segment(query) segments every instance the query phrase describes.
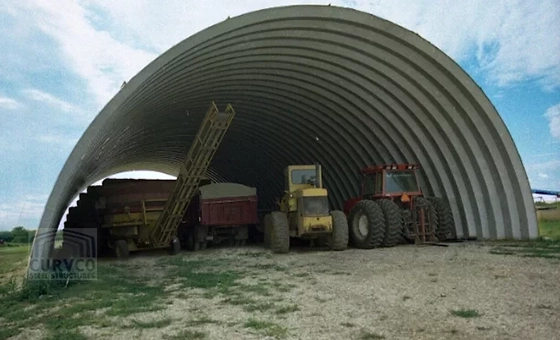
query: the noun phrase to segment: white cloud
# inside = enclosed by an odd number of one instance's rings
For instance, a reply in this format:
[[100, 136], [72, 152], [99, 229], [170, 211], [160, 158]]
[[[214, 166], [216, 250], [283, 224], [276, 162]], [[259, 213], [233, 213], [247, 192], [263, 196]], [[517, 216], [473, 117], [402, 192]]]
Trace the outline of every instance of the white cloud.
[[404, 0], [388, 1], [382, 0], [354, 1], [359, 9], [381, 16], [416, 32], [458, 61], [466, 60], [472, 52], [476, 50], [476, 57], [482, 70], [486, 72], [490, 80], [501, 86], [506, 86], [523, 80], [538, 80], [545, 89], [560, 86], [560, 40], [555, 32], [560, 32], [560, 7], [557, 0], [546, 0], [535, 3], [519, 0], [488, 1], [478, 0], [458, 3], [444, 0], [411, 2]]
[[35, 0], [29, 0], [18, 3], [19, 9], [18, 15], [50, 36], [57, 42], [69, 67], [78, 75], [87, 81], [88, 89], [95, 98], [98, 105], [103, 105], [117, 93], [123, 81], [128, 80], [137, 73], [157, 55], [122, 43], [112, 38], [108, 32], [95, 29], [88, 19], [91, 13], [84, 7], [74, 1], [54, 2]]
[[36, 140], [42, 143], [49, 144], [53, 144], [59, 147], [65, 147], [71, 148], [75, 146], [78, 140], [78, 139], [74, 137], [69, 137], [61, 134], [47, 133], [37, 135]]
[[33, 100], [38, 101], [50, 105], [59, 109], [63, 111], [68, 112], [78, 111], [78, 109], [73, 105], [46, 92], [40, 90], [34, 89], [28, 89], [23, 91], [26, 96]]
[[1, 108], [9, 110], [13, 110], [17, 109], [21, 107], [21, 104], [14, 99], [7, 97], [0, 96], [0, 108]]
[[23, 225], [28, 229], [35, 229], [38, 225], [24, 225], [29, 221], [38, 221], [42, 215], [48, 196], [43, 194], [28, 194], [10, 202], [6, 202], [0, 203], [0, 230], [9, 230], [14, 227], [19, 225]]
[[537, 175], [541, 178], [545, 179], [549, 178], [549, 175], [548, 175], [544, 173], [540, 173]]
[[[87, 81], [89, 91], [96, 99], [97, 105], [102, 106], [117, 93], [123, 81], [127, 81], [161, 53], [193, 34], [227, 18], [263, 8], [296, 4], [326, 4], [332, 1], [280, 0], [247, 0], [241, 3], [219, 0], [197, 1], [171, 0], [163, 3], [148, 1], [125, 0], [106, 2], [80, 1], [53, 2], [38, 0], [27, 0], [14, 5], [8, 12], [25, 20], [53, 38], [57, 42], [68, 65], [75, 73]], [[473, 54], [490, 79], [499, 85], [507, 85], [528, 79], [539, 79], [542, 86], [549, 89], [560, 84], [560, 41], [553, 32], [560, 31], [560, 7], [555, 0], [543, 0], [537, 4], [520, 0], [487, 2], [476, 0], [459, 4], [443, 0], [410, 2], [405, 0], [360, 0], [352, 1], [336, 0], [331, 5], [351, 7], [385, 18], [416, 32], [440, 48], [457, 61], [463, 61]]]
[[555, 138], [560, 139], [560, 104], [555, 105], [546, 110], [545, 117], [548, 119], [549, 123], [550, 134]]

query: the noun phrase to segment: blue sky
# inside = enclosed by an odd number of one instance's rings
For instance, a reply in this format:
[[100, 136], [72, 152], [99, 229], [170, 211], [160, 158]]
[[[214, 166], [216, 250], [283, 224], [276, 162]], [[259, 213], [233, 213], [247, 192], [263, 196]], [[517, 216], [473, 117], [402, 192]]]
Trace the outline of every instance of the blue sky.
[[[102, 107], [118, 91], [123, 80], [128, 80], [157, 56], [187, 37], [226, 18], [266, 7], [294, 4], [331, 4], [359, 9], [395, 22], [417, 33], [437, 46], [459, 63], [479, 84], [496, 107], [514, 138], [525, 165], [533, 187], [560, 190], [560, 38], [555, 32], [560, 32], [560, 4], [557, 0], [531, 1], [495, 1], [488, 3], [478, 0], [461, 3], [446, 1], [381, 1], [303, 1], [247, 0], [242, 2], [213, 0], [207, 1], [78, 1], [8, 0], [0, 2], [0, 203], [0, 230], [20, 225], [35, 229], [52, 187], [65, 161], [78, 139]], [[133, 177], [153, 177], [153, 174], [137, 173]]]

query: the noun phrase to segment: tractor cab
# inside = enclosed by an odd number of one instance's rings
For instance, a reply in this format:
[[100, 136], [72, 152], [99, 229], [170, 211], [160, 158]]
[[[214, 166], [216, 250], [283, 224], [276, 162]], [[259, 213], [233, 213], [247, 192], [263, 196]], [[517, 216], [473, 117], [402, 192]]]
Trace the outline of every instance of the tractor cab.
[[420, 167], [416, 164], [384, 164], [386, 165], [372, 166], [362, 169], [363, 179], [361, 193], [362, 199], [382, 199], [380, 198], [390, 199], [396, 203], [410, 203], [413, 196], [421, 196], [422, 192], [420, 188], [416, 170]]
[[329, 211], [327, 195], [327, 190], [322, 187], [322, 182], [321, 165], [291, 165], [285, 168], [284, 172], [285, 180], [285, 192], [280, 205], [282, 211], [297, 211], [299, 206], [303, 215], [316, 216], [329, 215]]

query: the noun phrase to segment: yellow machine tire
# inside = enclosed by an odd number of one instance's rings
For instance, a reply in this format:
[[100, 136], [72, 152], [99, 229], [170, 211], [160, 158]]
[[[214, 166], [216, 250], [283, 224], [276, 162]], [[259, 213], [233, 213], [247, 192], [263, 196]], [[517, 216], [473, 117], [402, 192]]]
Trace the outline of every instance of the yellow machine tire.
[[271, 214], [266, 214], [264, 218], [264, 227], [263, 231], [264, 237], [264, 244], [266, 248], [270, 247], [271, 226]]
[[403, 223], [401, 213], [399, 207], [392, 201], [388, 199], [382, 199], [377, 201], [383, 212], [385, 223], [384, 237], [383, 239], [382, 246], [387, 247], [393, 247], [397, 242], [399, 238]]
[[349, 218], [349, 233], [351, 242], [354, 247], [361, 249], [370, 249], [380, 247], [383, 241], [385, 225], [385, 223], [382, 209], [377, 202], [370, 200], [360, 200], [351, 210]]
[[330, 213], [332, 217], [333, 223], [332, 227], [333, 229], [331, 234], [327, 238], [327, 242], [329, 249], [336, 251], [341, 251], [347, 249], [349, 236], [348, 225], [347, 219], [345, 214], [341, 211], [335, 210]]
[[271, 212], [271, 225], [270, 242], [270, 246], [271, 250], [275, 253], [289, 253], [290, 243], [289, 222], [286, 214], [282, 212]]

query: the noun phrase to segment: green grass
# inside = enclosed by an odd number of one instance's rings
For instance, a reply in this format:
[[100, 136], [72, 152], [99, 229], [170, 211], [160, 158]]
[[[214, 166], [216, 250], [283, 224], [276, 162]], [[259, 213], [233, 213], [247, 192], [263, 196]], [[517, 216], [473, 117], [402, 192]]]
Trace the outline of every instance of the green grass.
[[536, 240], [534, 241], [514, 241], [496, 242], [497, 246], [493, 247], [490, 251], [490, 253], [500, 255], [513, 255], [525, 257], [530, 257], [552, 259], [560, 260], [560, 240]]
[[[164, 328], [177, 322], [171, 319], [141, 321], [137, 319], [123, 324], [122, 317], [130, 317], [138, 313], [164, 310], [177, 293], [187, 298], [197, 296], [210, 298], [221, 297], [222, 302], [238, 306], [243, 310], [261, 315], [265, 313], [270, 317], [299, 311], [299, 307], [295, 305], [281, 305], [282, 293], [291, 291], [295, 285], [267, 280], [256, 284], [245, 284], [238, 281], [256, 273], [260, 275], [267, 272], [284, 272], [287, 268], [274, 264], [261, 264], [241, 269], [234, 269], [240, 265], [239, 259], [191, 259], [180, 256], [158, 258], [155, 268], [145, 268], [122, 261], [115, 265], [110, 262], [98, 261], [98, 280], [87, 281], [29, 281], [18, 291], [13, 281], [6, 280], [0, 284], [0, 294], [3, 298], [0, 310], [3, 319], [0, 331], [0, 340], [19, 334], [30, 325], [45, 331], [48, 338], [85, 339], [84, 334], [80, 333], [79, 327], [89, 325], [96, 328], [106, 327], [144, 329]], [[286, 336], [287, 329], [274, 323], [251, 319], [244, 326], [261, 334], [280, 339]], [[205, 339], [208, 335], [192, 328], [173, 335], [165, 335], [166, 339]], [[28, 247], [5, 247], [0, 258], [5, 254], [10, 254], [11, 258], [24, 259], [28, 254]], [[183, 328], [220, 323], [205, 316], [184, 322]], [[160, 270], [165, 275], [154, 280], [145, 270]], [[172, 290], [164, 290], [170, 284], [179, 284]], [[261, 253], [246, 256], [262, 257]]]
[[140, 328], [144, 329], [159, 328], [163, 328], [168, 326], [174, 321], [170, 318], [163, 318], [165, 319], [143, 322], [144, 321], [133, 320], [131, 325], [127, 325], [123, 327], [125, 328]]
[[541, 237], [546, 238], [544, 237], [549, 238], [553, 240], [559, 240], [560, 242], [560, 220], [556, 221], [549, 221], [543, 220], [545, 221], [539, 221], [539, 233]]
[[30, 251], [30, 245], [24, 244], [26, 245], [0, 246], [0, 278], [13, 271], [19, 269], [23, 261], [23, 266], [26, 266], [25, 262], [24, 262], [29, 255]]
[[480, 315], [478, 311], [470, 309], [461, 309], [459, 310], [455, 310], [451, 311], [451, 313], [452, 315], [464, 318], [471, 318], [480, 317]]
[[[0, 314], [4, 319], [3, 332], [19, 334], [23, 328], [28, 328], [30, 324], [45, 328], [51, 338], [80, 339], [84, 337], [75, 328], [82, 326], [89, 325], [104, 327], [113, 325], [111, 320], [115, 316], [127, 316], [142, 312], [161, 310], [165, 308], [165, 298], [168, 293], [164, 291], [164, 285], [151, 286], [139, 280], [127, 279], [126, 269], [112, 267], [105, 265], [98, 265], [98, 280], [86, 281], [70, 281], [67, 287], [65, 282], [43, 280], [39, 281], [28, 281], [21, 290], [11, 292], [4, 297], [0, 310]], [[163, 325], [155, 323], [143, 325], [149, 328]], [[98, 315], [94, 312], [100, 309], [106, 309], [103, 315]]]
[[257, 331], [258, 333], [278, 339], [282, 339], [286, 337], [287, 333], [287, 329], [275, 323], [255, 319], [251, 318], [243, 325], [246, 327]]
[[206, 339], [206, 334], [202, 332], [198, 331], [186, 330], [184, 330], [175, 335], [163, 335], [163, 339], [176, 340], [191, 340]]
[[298, 306], [296, 305], [290, 305], [288, 306], [284, 306], [277, 309], [276, 309], [275, 313], [278, 314], [285, 314], [295, 312], [300, 310]]
[[212, 289], [216, 288], [223, 289], [229, 288], [237, 285], [237, 280], [243, 277], [242, 272], [227, 269], [235, 263], [233, 261], [219, 260], [185, 260], [181, 257], [173, 257], [169, 258], [163, 258], [158, 261], [158, 265], [166, 266], [170, 267], [167, 273], [168, 278], [182, 278], [181, 282], [184, 288], [191, 288]]
[[361, 332], [359, 339], [364, 340], [372, 340], [381, 339], [385, 339], [385, 336], [375, 333], [364, 331]]

